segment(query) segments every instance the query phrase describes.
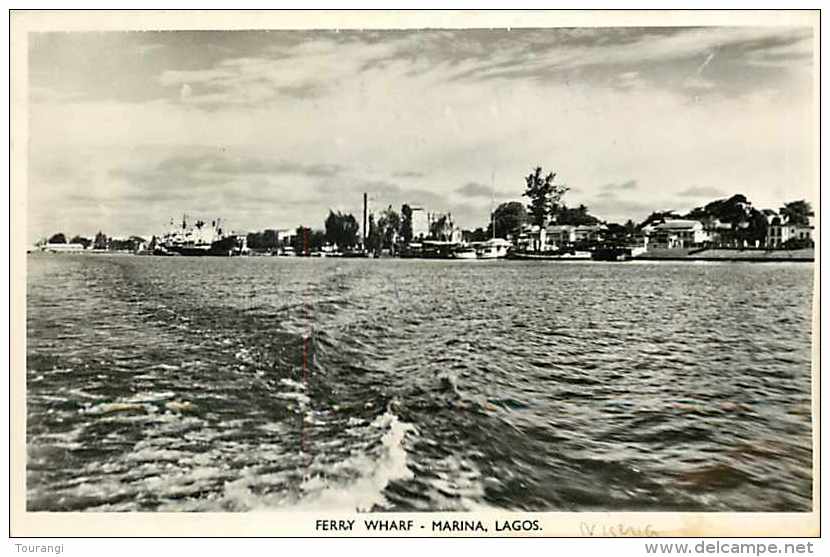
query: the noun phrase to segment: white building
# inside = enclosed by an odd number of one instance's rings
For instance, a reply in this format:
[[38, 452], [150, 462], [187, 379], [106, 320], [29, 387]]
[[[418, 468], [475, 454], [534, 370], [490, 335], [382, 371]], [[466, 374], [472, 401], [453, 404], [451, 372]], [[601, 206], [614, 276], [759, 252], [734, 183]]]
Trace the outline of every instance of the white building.
[[765, 243], [766, 247], [777, 248], [782, 248], [789, 240], [812, 241], [814, 226], [812, 217], [809, 218], [809, 223], [805, 225], [786, 222], [785, 218], [773, 213], [767, 216], [768, 223], [767, 232]]
[[678, 248], [687, 248], [699, 246], [709, 241], [709, 236], [705, 230], [703, 225], [700, 221], [694, 220], [677, 219], [675, 220], [669, 220], [651, 227], [648, 236], [648, 243], [649, 247], [669, 249]]
[[569, 225], [549, 224], [543, 228], [536, 225], [526, 225], [516, 240], [516, 244], [522, 249], [537, 251], [548, 251], [555, 250], [581, 242], [592, 242], [601, 241], [608, 227], [602, 224], [588, 225]]
[[426, 210], [421, 207], [412, 207], [412, 239], [426, 238], [429, 237], [430, 230], [429, 229], [429, 216]]

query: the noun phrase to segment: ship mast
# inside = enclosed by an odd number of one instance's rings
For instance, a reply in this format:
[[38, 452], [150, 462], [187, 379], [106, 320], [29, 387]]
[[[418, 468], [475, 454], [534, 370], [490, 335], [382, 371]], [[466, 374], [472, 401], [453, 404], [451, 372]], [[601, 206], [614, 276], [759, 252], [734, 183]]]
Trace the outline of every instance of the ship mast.
[[491, 218], [492, 236], [493, 241], [496, 239], [495, 220], [494, 206], [495, 202], [494, 173], [494, 169], [491, 173]]

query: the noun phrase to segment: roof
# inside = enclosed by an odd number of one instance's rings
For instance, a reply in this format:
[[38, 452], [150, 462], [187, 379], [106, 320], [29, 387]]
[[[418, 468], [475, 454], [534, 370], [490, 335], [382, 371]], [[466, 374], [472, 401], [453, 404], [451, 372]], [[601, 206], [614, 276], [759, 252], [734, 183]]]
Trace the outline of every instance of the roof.
[[671, 230], [678, 229], [687, 229], [702, 225], [699, 221], [693, 220], [678, 219], [676, 220], [670, 220], [660, 224], [656, 225], [656, 229], [667, 229]]

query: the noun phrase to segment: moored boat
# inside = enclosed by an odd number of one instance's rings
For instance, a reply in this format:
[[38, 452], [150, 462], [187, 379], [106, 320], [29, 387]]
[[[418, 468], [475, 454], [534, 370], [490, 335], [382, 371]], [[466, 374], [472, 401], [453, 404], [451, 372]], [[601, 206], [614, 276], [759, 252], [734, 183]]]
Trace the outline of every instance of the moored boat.
[[476, 251], [478, 259], [498, 259], [506, 257], [512, 244], [508, 241], [501, 238], [494, 238], [480, 244], [480, 245]]
[[171, 219], [171, 227], [160, 239], [158, 243], [153, 249], [153, 253], [159, 255], [210, 256], [228, 256], [242, 254], [247, 250], [244, 237], [233, 234], [225, 234], [222, 229], [220, 219], [213, 220], [209, 227], [203, 220], [196, 220], [193, 224], [188, 223], [187, 215], [184, 215], [180, 225], [175, 225]]
[[587, 251], [567, 250], [569, 251], [538, 251], [534, 252], [522, 251], [513, 251], [508, 254], [508, 258], [518, 260], [560, 261], [570, 261], [591, 260], [591, 253]]
[[477, 253], [475, 248], [471, 247], [461, 247], [453, 251], [452, 257], [455, 259], [470, 260], [475, 260], [478, 258]]

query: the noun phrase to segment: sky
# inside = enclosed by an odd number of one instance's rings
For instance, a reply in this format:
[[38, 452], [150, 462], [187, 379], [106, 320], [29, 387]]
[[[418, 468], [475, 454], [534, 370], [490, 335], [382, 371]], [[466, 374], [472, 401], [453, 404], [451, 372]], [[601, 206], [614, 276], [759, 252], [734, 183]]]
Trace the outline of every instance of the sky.
[[359, 31], [251, 31], [53, 32], [29, 34], [28, 234], [30, 242], [57, 232], [90, 236], [99, 230], [115, 236], [158, 234], [184, 213], [210, 220], [220, 216], [231, 230], [248, 231], [306, 225], [321, 229], [329, 209], [351, 212], [360, 220], [363, 192], [368, 192], [371, 211], [407, 203], [435, 212], [451, 212], [457, 224], [468, 229], [486, 225], [493, 202], [523, 201], [524, 177], [539, 165], [570, 189], [562, 200], [569, 206], [582, 204], [605, 221], [641, 220], [655, 210], [687, 210], [718, 198], [742, 192], [759, 208], [777, 208], [791, 199], [818, 200], [815, 160], [812, 29], [786, 27], [610, 28]]

